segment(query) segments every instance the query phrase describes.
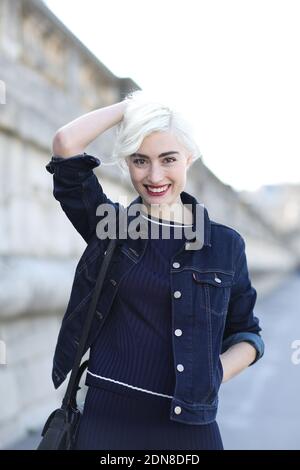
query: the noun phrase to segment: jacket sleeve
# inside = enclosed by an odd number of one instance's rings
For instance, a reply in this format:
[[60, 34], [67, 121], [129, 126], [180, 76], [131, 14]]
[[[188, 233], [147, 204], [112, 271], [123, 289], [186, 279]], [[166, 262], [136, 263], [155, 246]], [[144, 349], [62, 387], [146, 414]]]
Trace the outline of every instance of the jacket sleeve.
[[223, 338], [222, 349], [222, 353], [235, 344], [244, 341], [248, 342], [254, 346], [257, 353], [254, 361], [249, 365], [252, 365], [260, 359], [264, 353], [264, 343], [260, 335], [261, 329], [258, 318], [254, 314], [253, 310], [256, 302], [257, 292], [250, 282], [245, 249], [245, 243], [243, 237], [239, 236], [238, 245], [236, 267], [232, 286]]
[[54, 156], [46, 166], [47, 171], [53, 175], [53, 196], [59, 201], [62, 208], [73, 225], [87, 243], [92, 235], [95, 233], [96, 226], [99, 219], [96, 215], [96, 211], [98, 206], [103, 203], [115, 205], [104, 193], [95, 174], [94, 175], [93, 169], [101, 164], [100, 160], [84, 152], [83, 154], [79, 154], [71, 157], [65, 158]]

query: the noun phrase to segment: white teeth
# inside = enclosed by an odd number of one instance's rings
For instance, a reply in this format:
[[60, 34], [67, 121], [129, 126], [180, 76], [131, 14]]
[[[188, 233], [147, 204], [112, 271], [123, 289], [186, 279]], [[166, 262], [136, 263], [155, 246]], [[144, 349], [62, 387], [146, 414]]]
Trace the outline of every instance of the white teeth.
[[159, 188], [154, 188], [150, 186], [147, 187], [149, 188], [151, 192], [162, 192], [166, 190], [168, 186], [169, 185], [166, 185], [162, 187], [158, 189]]

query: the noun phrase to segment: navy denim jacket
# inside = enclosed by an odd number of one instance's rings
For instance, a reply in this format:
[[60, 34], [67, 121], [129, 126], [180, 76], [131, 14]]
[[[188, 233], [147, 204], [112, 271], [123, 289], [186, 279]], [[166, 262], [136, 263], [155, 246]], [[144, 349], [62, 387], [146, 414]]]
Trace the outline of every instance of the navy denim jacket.
[[[204, 207], [203, 241], [201, 249], [188, 250], [188, 241], [173, 258], [170, 268], [170, 278], [172, 293], [172, 324], [173, 352], [176, 382], [170, 409], [170, 419], [187, 424], [206, 424], [215, 420], [218, 404], [218, 392], [223, 376], [220, 354], [236, 343], [246, 341], [252, 344], [257, 352], [253, 365], [264, 353], [264, 344], [260, 334], [259, 320], [253, 312], [257, 294], [249, 279], [244, 240], [237, 230], [211, 220]], [[55, 388], [59, 387], [72, 367], [83, 324], [98, 273], [110, 239], [97, 238], [96, 227], [102, 217], [96, 215], [96, 208], [103, 203], [113, 204], [119, 216], [125, 208], [120, 204], [112, 201], [105, 195], [93, 169], [101, 164], [99, 159], [84, 153], [65, 159], [53, 156], [45, 168], [53, 174], [54, 186], [53, 193], [71, 222], [88, 244], [77, 265], [70, 297], [62, 322], [53, 359], [52, 377]], [[85, 350], [86, 352], [100, 331], [108, 315], [122, 279], [135, 264], [140, 262], [147, 247], [148, 239], [142, 238], [133, 239], [128, 237], [118, 242], [106, 276]], [[195, 209], [198, 202], [193, 196], [184, 191], [180, 195], [183, 203], [192, 204], [195, 228]], [[177, 363], [184, 364], [184, 372], [179, 372], [176, 368]], [[143, 202], [139, 195], [131, 204]], [[134, 217], [128, 215], [128, 226]]]

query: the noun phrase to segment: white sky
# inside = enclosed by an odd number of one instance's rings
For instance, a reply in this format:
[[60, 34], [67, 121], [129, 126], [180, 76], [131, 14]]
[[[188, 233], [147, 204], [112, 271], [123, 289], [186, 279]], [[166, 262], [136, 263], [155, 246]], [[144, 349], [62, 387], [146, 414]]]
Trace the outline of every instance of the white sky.
[[298, 0], [89, 0], [44, 0], [60, 20], [118, 77], [130, 77], [143, 89], [176, 103], [193, 127], [204, 162], [221, 180], [239, 190], [253, 190], [264, 184], [287, 182], [300, 182], [300, 141], [299, 137], [300, 91], [300, 4]]

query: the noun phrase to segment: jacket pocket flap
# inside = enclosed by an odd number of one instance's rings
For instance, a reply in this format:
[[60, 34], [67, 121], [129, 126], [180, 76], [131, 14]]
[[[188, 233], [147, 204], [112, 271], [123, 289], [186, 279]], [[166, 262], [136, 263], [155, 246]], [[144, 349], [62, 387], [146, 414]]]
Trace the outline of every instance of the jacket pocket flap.
[[197, 283], [204, 284], [208, 284], [212, 285], [216, 287], [228, 287], [232, 286], [233, 280], [233, 273], [228, 273], [222, 272], [215, 270], [217, 271], [207, 271], [203, 272], [195, 271], [192, 273], [194, 281]]

